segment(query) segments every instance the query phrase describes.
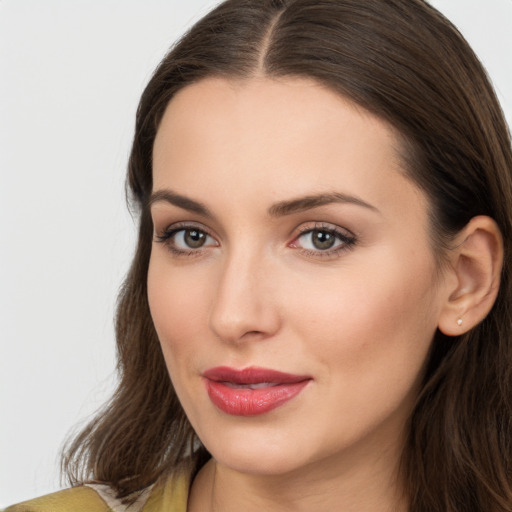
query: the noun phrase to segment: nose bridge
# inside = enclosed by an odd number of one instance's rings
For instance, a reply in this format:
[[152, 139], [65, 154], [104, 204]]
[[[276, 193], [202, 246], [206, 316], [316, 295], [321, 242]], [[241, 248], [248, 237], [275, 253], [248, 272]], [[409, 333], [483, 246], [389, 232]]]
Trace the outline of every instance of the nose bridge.
[[277, 329], [278, 323], [277, 311], [269, 295], [270, 268], [268, 260], [258, 253], [242, 245], [230, 251], [225, 257], [223, 261], [212, 306], [210, 320], [210, 327], [221, 340], [235, 342], [241, 340], [249, 334], [264, 337], [272, 334]]

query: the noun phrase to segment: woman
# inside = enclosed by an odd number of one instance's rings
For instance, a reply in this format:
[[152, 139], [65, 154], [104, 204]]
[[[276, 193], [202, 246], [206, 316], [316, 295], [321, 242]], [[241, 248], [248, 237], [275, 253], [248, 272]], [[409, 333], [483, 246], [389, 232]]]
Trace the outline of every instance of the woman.
[[240, 510], [503, 511], [512, 509], [510, 478], [510, 403], [512, 170], [511, 140], [497, 101], [480, 64], [458, 32], [440, 14], [421, 0], [322, 0], [228, 0], [199, 22], [163, 60], [141, 98], [127, 182], [140, 218], [138, 250], [121, 296], [117, 320], [121, 382], [109, 406], [71, 445], [64, 462], [72, 483], [90, 483], [15, 507], [11, 510], [119, 510], [131, 503], [129, 510]]

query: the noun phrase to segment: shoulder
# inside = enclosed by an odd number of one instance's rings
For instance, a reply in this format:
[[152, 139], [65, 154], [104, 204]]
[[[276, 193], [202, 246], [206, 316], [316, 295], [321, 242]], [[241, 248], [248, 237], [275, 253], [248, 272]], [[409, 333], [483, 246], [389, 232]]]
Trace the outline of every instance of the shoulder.
[[80, 486], [78, 487], [70, 488], [27, 501], [18, 504], [7, 508], [4, 512], [111, 512], [111, 510], [105, 502], [94, 489], [87, 486]]
[[135, 502], [128, 505], [117, 499], [114, 492], [108, 485], [100, 484], [88, 484], [67, 489], [17, 504], [7, 508], [2, 512], [165, 512], [186, 512], [190, 479], [190, 474], [177, 474], [169, 477], [164, 483], [149, 487], [139, 494]]

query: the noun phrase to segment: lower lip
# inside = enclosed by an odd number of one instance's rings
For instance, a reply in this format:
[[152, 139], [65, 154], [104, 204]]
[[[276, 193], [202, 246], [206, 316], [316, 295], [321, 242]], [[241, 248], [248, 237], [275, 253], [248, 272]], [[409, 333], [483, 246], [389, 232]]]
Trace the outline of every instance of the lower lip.
[[306, 380], [295, 383], [290, 383], [256, 389], [240, 388], [233, 388], [223, 383], [206, 379], [206, 385], [208, 394], [214, 405], [227, 414], [238, 416], [254, 416], [266, 413], [282, 405], [291, 400], [301, 392], [310, 381]]

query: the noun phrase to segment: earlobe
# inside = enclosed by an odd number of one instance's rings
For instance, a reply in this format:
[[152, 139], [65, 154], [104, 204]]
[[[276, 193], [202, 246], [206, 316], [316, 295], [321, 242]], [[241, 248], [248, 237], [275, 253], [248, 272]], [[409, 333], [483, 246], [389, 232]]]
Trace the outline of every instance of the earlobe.
[[447, 297], [439, 318], [438, 328], [445, 334], [449, 336], [455, 336], [460, 335], [468, 331], [483, 320], [491, 309], [496, 299], [499, 288], [501, 271], [503, 262], [503, 241], [501, 233], [496, 223], [492, 218], [485, 216], [477, 216], [470, 221], [457, 237], [458, 243], [452, 251], [450, 258], [451, 265], [450, 272], [454, 274], [455, 279], [449, 281], [455, 283], [447, 293]]

